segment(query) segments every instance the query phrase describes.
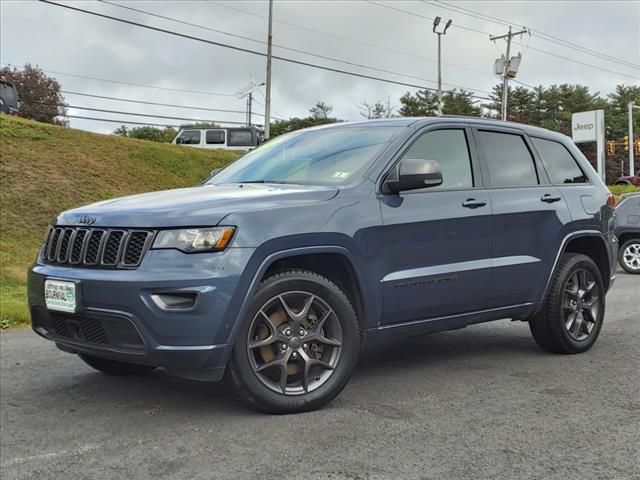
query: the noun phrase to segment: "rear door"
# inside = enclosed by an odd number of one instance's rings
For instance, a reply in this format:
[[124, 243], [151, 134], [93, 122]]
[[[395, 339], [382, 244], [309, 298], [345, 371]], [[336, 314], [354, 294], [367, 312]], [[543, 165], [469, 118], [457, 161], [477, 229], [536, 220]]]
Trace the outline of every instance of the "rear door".
[[205, 136], [205, 148], [225, 148], [226, 142], [226, 129], [207, 129]]
[[381, 282], [384, 302], [382, 324], [391, 324], [451, 315], [479, 310], [486, 308], [486, 287], [490, 282], [491, 260], [491, 239], [490, 234], [491, 204], [488, 193], [482, 186], [482, 178], [473, 147], [471, 130], [457, 122], [450, 127], [443, 125], [426, 129], [416, 135], [399, 158], [438, 160], [442, 170], [443, 182], [441, 186], [405, 192], [395, 195], [380, 195], [379, 199], [383, 220], [383, 275]]
[[475, 136], [485, 179], [493, 207], [491, 221], [493, 266], [490, 287], [486, 289], [489, 309], [538, 301], [546, 283], [562, 241], [564, 225], [571, 220], [567, 206], [558, 187], [551, 185], [529, 138], [518, 128], [474, 128]]

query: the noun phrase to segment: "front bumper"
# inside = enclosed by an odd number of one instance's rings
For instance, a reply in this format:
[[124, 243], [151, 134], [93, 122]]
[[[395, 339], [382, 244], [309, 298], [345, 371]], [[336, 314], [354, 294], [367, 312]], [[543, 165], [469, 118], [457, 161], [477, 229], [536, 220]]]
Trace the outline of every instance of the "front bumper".
[[[208, 254], [186, 254], [172, 250], [148, 251], [140, 267], [134, 270], [97, 269], [51, 265], [38, 262], [30, 269], [28, 276], [28, 299], [33, 328], [36, 333], [54, 342], [65, 351], [92, 355], [126, 362], [160, 366], [179, 376], [207, 380], [217, 380], [222, 376], [233, 346], [230, 337], [239, 303], [243, 297], [242, 277], [254, 249], [230, 248], [223, 252]], [[76, 282], [78, 303], [76, 313], [47, 311], [44, 298], [44, 283], [47, 278]], [[189, 308], [174, 310], [153, 299], [159, 294], [191, 294], [195, 300]]]

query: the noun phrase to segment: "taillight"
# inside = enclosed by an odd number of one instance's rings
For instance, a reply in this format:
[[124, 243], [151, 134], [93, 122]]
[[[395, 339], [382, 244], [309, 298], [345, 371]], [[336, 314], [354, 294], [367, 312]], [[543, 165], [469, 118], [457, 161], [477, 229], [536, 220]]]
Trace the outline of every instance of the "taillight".
[[609, 194], [607, 200], [607, 206], [611, 208], [611, 209], [615, 209], [616, 205], [616, 200], [614, 195], [610, 193]]

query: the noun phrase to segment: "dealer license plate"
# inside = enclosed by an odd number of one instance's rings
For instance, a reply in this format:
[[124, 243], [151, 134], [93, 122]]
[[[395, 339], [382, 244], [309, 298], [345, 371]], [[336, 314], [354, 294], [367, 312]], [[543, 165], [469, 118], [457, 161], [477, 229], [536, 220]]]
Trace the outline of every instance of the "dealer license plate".
[[52, 310], [75, 313], [77, 306], [76, 284], [73, 282], [47, 279], [45, 280], [44, 289], [45, 301], [47, 309]]

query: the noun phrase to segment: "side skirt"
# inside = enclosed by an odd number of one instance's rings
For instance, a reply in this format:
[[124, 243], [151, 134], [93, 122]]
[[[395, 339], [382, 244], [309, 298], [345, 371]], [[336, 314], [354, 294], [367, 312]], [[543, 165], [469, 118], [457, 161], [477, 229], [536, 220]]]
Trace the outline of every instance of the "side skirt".
[[540, 305], [534, 302], [459, 314], [412, 321], [402, 323], [386, 325], [366, 331], [367, 341], [375, 341], [380, 339], [399, 338], [464, 328], [469, 325], [503, 319], [522, 320], [527, 320], [538, 310]]

